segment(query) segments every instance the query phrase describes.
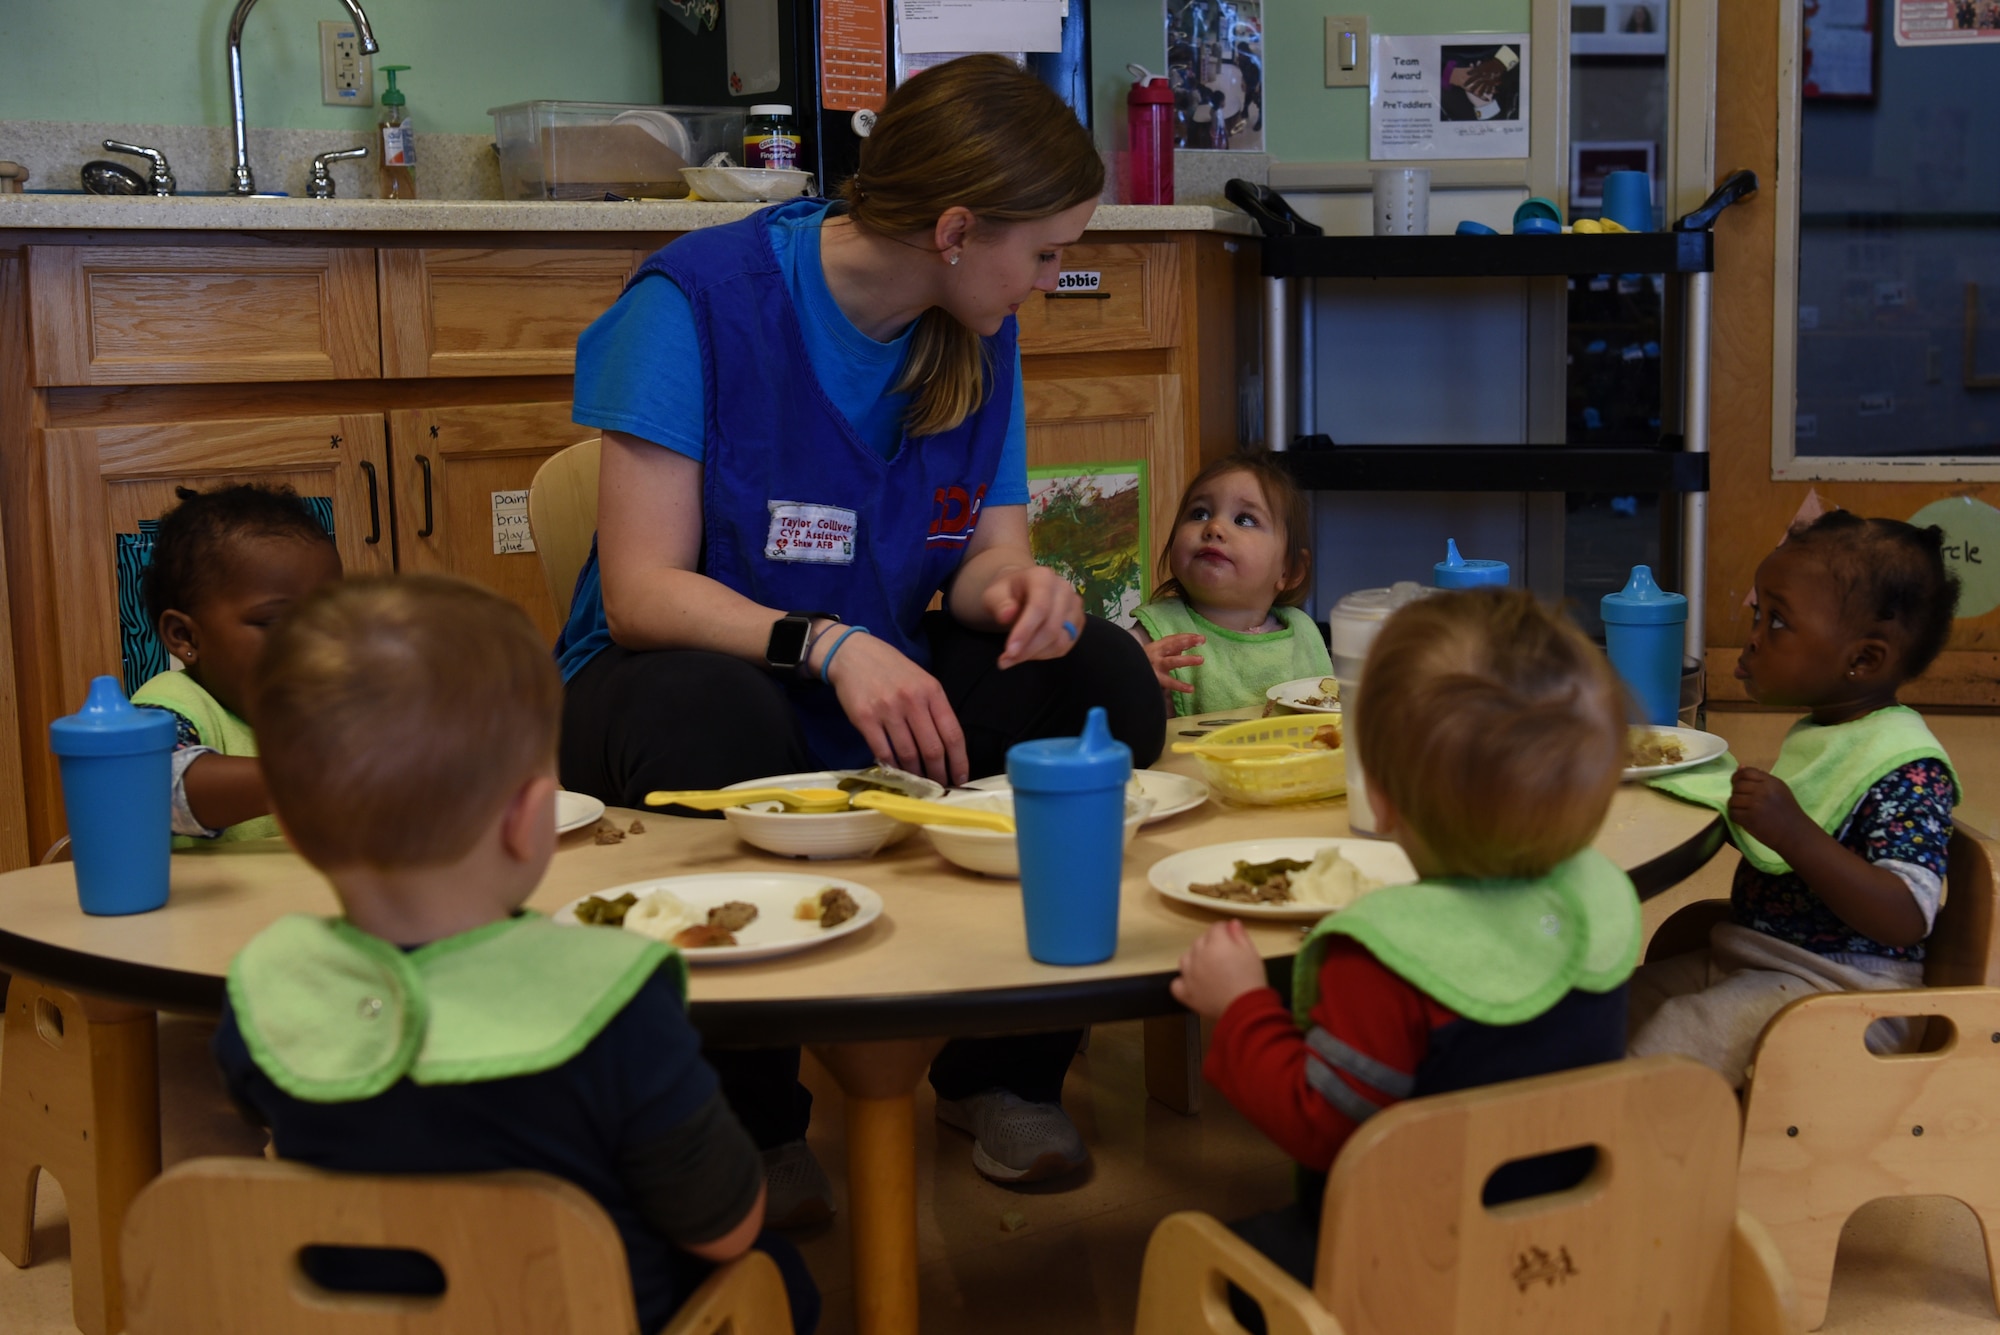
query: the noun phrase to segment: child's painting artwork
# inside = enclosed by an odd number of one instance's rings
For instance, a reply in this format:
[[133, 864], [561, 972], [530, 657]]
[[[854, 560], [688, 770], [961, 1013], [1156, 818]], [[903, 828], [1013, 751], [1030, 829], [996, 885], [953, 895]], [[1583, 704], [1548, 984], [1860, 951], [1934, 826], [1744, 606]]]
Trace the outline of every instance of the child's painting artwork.
[[[142, 589], [144, 571], [151, 561], [158, 520], [140, 520], [137, 534], [115, 534], [114, 561], [118, 606], [123, 686], [128, 697], [151, 677], [182, 666], [168, 654], [146, 612]], [[332, 497], [301, 497], [330, 537], [334, 535]]]
[[1130, 628], [1134, 610], [1145, 598], [1150, 547], [1146, 463], [1135, 460], [1098, 464], [1070, 464], [1030, 468], [1028, 514], [1032, 549], [1037, 563], [1056, 570], [1080, 589], [1087, 612]]

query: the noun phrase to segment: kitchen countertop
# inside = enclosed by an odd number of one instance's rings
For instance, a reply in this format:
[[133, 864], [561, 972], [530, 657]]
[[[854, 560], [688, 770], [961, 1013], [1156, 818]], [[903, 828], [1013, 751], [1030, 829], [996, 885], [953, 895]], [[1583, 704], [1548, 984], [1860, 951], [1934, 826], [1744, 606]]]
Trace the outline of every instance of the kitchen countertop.
[[[120, 197], [26, 194], [0, 196], [0, 229], [115, 229], [189, 231], [424, 232], [649, 232], [684, 231], [729, 222], [749, 215], [762, 205], [697, 202], [407, 201], [278, 198], [242, 200], [218, 196]], [[1198, 231], [1256, 235], [1254, 224], [1241, 212], [1200, 205], [1100, 205], [1090, 222], [1089, 231]]]

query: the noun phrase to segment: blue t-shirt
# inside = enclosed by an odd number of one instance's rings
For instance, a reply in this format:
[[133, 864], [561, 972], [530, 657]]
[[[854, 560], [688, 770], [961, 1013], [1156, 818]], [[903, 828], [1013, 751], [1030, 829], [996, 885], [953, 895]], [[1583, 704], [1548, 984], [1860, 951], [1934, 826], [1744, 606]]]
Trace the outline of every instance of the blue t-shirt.
[[[670, 278], [650, 273], [636, 283], [578, 338], [572, 419], [579, 424], [636, 436], [698, 461], [706, 453], [704, 371], [690, 302]], [[820, 226], [827, 212], [823, 209], [794, 220], [775, 220], [770, 230], [775, 255], [799, 319], [812, 372], [859, 437], [887, 459], [899, 448], [909, 395], [889, 393], [903, 366], [914, 325], [887, 343], [874, 340], [856, 328], [833, 299], [820, 259]], [[571, 618], [558, 645], [558, 663], [565, 681], [610, 643], [594, 551], [573, 593]], [[983, 503], [988, 507], [1027, 504], [1025, 409], [1017, 356], [1008, 430], [996, 474]]]
[[669, 972], [658, 972], [578, 1055], [559, 1067], [529, 1075], [474, 1083], [419, 1086], [406, 1079], [371, 1099], [336, 1103], [311, 1103], [281, 1092], [252, 1060], [231, 1010], [226, 1008], [212, 1044], [230, 1093], [270, 1127], [279, 1157], [331, 1170], [376, 1173], [473, 1173], [511, 1169], [534, 1169], [566, 1179], [594, 1196], [616, 1224], [624, 1243], [643, 1330], [658, 1330], [714, 1267], [648, 1228], [620, 1172], [620, 1153], [669, 1137], [700, 1110], [719, 1088]]

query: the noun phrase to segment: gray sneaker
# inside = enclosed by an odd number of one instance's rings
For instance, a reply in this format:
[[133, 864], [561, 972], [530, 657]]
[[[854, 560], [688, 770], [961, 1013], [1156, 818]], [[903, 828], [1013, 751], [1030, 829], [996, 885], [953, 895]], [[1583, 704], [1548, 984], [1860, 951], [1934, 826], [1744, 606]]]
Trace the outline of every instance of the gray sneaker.
[[973, 1162], [979, 1172], [991, 1180], [1004, 1183], [1026, 1183], [1057, 1177], [1079, 1169], [1090, 1160], [1078, 1130], [1058, 1103], [1031, 1103], [1006, 1090], [995, 1088], [962, 1100], [936, 1100], [938, 1119], [974, 1136]]
[[804, 1229], [826, 1223], [833, 1215], [830, 1180], [805, 1140], [800, 1139], [762, 1153], [767, 1189], [765, 1222], [767, 1227], [782, 1230]]

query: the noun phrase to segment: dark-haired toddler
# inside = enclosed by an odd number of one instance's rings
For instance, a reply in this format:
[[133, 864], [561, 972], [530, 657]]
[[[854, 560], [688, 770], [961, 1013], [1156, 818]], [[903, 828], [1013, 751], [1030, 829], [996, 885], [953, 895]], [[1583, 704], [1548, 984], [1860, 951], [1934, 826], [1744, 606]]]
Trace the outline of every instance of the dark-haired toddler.
[[236, 485], [204, 493], [180, 488], [181, 503], [162, 517], [142, 586], [147, 613], [177, 667], [145, 682], [133, 696], [133, 703], [162, 709], [176, 716], [179, 739], [173, 761], [173, 827], [177, 848], [201, 841], [277, 837], [254, 734], [244, 719], [247, 683], [269, 628], [283, 612], [313, 589], [342, 576], [341, 561], [332, 539], [303, 500], [288, 488]]
[[[1835, 511], [1792, 533], [1757, 569], [1753, 630], [1735, 673], [1757, 702], [1810, 711], [1788, 734], [1770, 772], [1736, 765], [1732, 758], [1655, 782], [1664, 791], [1721, 809], [1743, 858], [1733, 882], [1731, 919], [1714, 928], [1708, 947], [1642, 967], [1632, 984], [1632, 1054], [1680, 1053], [1709, 1064], [1739, 1087], [1764, 1024], [1790, 1001], [1815, 992], [1922, 987], [1925, 944], [1942, 897], [1947, 847], [1959, 785], [1945, 751], [1917, 713], [1897, 702], [1898, 688], [1928, 668], [1949, 637], [1959, 586], [1943, 564], [1941, 530]], [[1872, 1051], [1898, 1051], [1910, 1036], [1907, 1022], [1881, 1021], [1868, 1032]]]

